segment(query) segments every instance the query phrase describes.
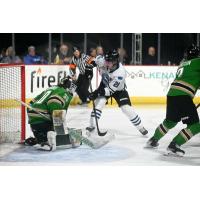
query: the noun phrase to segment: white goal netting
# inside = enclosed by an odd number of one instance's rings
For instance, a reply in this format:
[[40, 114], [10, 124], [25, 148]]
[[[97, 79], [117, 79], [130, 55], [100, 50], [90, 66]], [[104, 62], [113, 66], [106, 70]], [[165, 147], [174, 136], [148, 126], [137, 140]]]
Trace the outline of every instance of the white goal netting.
[[23, 79], [21, 71], [22, 67], [20, 66], [1, 66], [0, 64], [0, 143], [11, 142], [20, 142], [21, 140], [23, 128], [22, 127], [24, 122], [22, 120], [22, 109], [21, 105], [17, 102], [16, 103], [15, 99], [21, 99], [22, 97], [22, 79]]

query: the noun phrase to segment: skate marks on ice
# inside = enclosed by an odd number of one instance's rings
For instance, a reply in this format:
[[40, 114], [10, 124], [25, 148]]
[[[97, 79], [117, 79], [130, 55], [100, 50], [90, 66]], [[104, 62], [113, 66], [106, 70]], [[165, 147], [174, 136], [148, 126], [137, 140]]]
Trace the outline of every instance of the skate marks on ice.
[[18, 144], [11, 143], [13, 144], [9, 143], [2, 143], [4, 144], [0, 144], [0, 161], [1, 159], [1, 158], [7, 155], [12, 153], [13, 152], [17, 151], [18, 149], [22, 148], [22, 145]]
[[151, 164], [150, 162], [149, 165], [155, 165], [153, 163], [157, 163], [160, 165], [166, 165], [173, 166], [177, 165], [177, 166], [181, 165], [190, 166], [200, 166], [200, 144], [198, 145], [194, 143], [190, 143], [186, 145], [183, 145], [182, 149], [186, 151], [186, 154], [183, 156], [182, 157], [173, 155], [166, 155], [167, 153], [167, 149], [166, 151], [167, 146], [165, 142], [165, 145], [161, 145], [157, 148], [152, 149], [146, 148], [143, 149], [146, 151], [152, 152], [151, 153], [152, 155], [150, 156], [154, 157], [154, 160]]
[[[182, 146], [186, 153], [183, 157], [172, 157], [163, 155], [166, 151], [166, 149], [172, 139], [182, 128], [181, 123], [160, 141], [160, 146], [155, 150], [145, 150], [144, 147], [147, 141], [154, 133], [155, 129], [164, 118], [165, 112], [165, 108], [151, 108], [138, 107], [137, 110], [145, 126], [149, 132], [147, 137], [142, 136], [132, 124], [127, 119], [121, 112], [120, 109], [103, 109], [102, 118], [100, 121], [100, 129], [104, 129], [115, 134], [115, 140], [109, 143], [100, 149], [94, 150], [84, 145], [83, 144], [80, 148], [74, 149], [59, 150], [55, 152], [45, 152], [37, 151], [31, 147], [23, 147], [14, 151], [8, 151], [5, 155], [0, 157], [0, 165], [81, 165], [121, 165], [160, 166], [164, 166], [168, 165], [172, 166], [179, 165], [191, 165], [193, 166], [200, 165], [200, 135], [193, 138], [185, 145]], [[84, 128], [88, 125], [88, 121], [90, 117], [90, 108], [73, 108], [68, 110], [67, 119], [67, 124], [69, 127]], [[0, 155], [4, 154], [0, 152]]]
[[0, 165], [74, 165], [95, 164], [112, 163], [116, 161], [121, 161], [128, 158], [133, 155], [133, 153], [130, 149], [117, 146], [109, 145], [96, 150], [91, 149], [84, 145], [80, 147], [75, 149], [58, 150], [54, 152], [48, 152], [35, 150], [34, 147], [29, 147], [25, 146], [24, 148], [20, 148], [15, 151], [5, 155], [4, 157], [0, 157]]

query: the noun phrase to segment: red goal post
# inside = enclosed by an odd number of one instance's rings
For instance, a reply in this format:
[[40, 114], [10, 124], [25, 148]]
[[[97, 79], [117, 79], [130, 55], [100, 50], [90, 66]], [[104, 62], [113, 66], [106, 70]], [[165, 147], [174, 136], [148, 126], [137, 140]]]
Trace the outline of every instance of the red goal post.
[[25, 94], [25, 65], [11, 64], [0, 64], [0, 143], [11, 142], [19, 142], [24, 141], [25, 137], [26, 117], [25, 108], [19, 103], [14, 100], [18, 99], [25, 102], [26, 99]]

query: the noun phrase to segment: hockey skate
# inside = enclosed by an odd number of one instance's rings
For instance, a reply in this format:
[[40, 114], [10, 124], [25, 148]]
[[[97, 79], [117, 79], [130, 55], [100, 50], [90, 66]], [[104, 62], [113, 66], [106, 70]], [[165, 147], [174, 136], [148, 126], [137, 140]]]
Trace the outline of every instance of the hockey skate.
[[153, 137], [151, 138], [147, 141], [147, 143], [145, 147], [148, 148], [155, 148], [159, 146], [158, 140], [157, 140]]
[[143, 135], [149, 134], [148, 133], [148, 132], [143, 126], [140, 130], [139, 128], [139, 132]]
[[182, 157], [185, 153], [186, 152], [181, 149], [180, 148], [175, 142], [171, 142], [168, 147], [167, 150], [167, 154], [165, 155], [170, 155]]

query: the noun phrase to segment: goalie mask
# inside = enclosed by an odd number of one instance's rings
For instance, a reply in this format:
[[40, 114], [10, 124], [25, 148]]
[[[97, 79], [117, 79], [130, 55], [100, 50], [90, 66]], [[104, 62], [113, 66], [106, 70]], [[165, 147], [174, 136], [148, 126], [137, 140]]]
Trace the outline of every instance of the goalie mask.
[[108, 51], [105, 55], [105, 59], [106, 63], [105, 63], [108, 68], [109, 71], [111, 72], [117, 69], [118, 67], [118, 63], [119, 65], [118, 61], [119, 55], [117, 51], [115, 50], [111, 51]]
[[73, 94], [76, 90], [77, 86], [75, 82], [75, 80], [74, 82], [70, 76], [66, 76], [68, 77], [63, 77], [65, 78], [61, 79], [59, 86], [62, 87], [68, 91], [73, 95]]

